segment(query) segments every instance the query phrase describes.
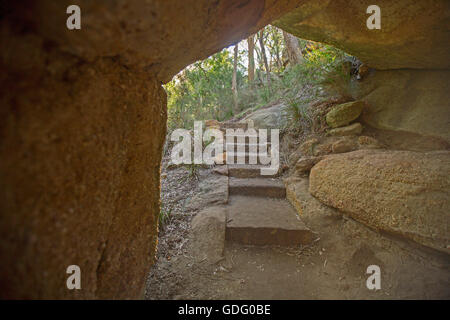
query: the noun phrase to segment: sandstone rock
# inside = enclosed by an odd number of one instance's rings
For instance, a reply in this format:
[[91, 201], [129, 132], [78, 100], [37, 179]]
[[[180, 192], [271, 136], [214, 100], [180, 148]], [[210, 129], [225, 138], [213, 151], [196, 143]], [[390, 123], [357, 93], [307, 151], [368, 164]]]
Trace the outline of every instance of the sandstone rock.
[[300, 145], [299, 150], [303, 155], [307, 155], [312, 156], [314, 155], [314, 148], [319, 144], [319, 140], [316, 138], [312, 138], [305, 141], [305, 142]]
[[404, 131], [437, 138], [450, 142], [450, 127], [448, 123], [450, 116], [450, 71], [414, 70], [393, 70], [389, 71], [377, 71], [368, 75], [363, 81], [352, 82], [351, 93], [353, 98], [364, 101], [367, 107], [363, 111], [361, 117], [364, 122], [375, 128], [400, 132]]
[[228, 166], [226, 165], [223, 165], [215, 167], [212, 171], [215, 173], [219, 174], [220, 175], [228, 176]]
[[259, 109], [246, 116], [243, 121], [247, 122], [252, 121], [254, 128], [269, 129], [279, 129], [286, 125], [288, 121], [289, 116], [288, 106], [282, 103], [280, 103], [270, 107]]
[[[160, 163], [166, 127], [166, 95], [159, 83], [145, 72], [129, 70], [115, 60], [99, 58], [93, 63], [82, 62], [51, 49], [47, 50], [31, 46], [37, 42], [30, 39], [28, 52], [15, 51], [19, 62], [24, 54], [31, 65], [37, 63], [36, 68], [18, 78], [14, 68], [28, 68], [10, 62], [5, 76], [12, 82], [2, 82], [2, 108], [4, 112], [14, 105], [18, 113], [14, 116], [1, 116], [0, 179], [3, 185], [0, 192], [0, 279], [1, 285], [0, 298], [92, 299], [97, 298], [140, 298], [156, 248], [160, 185]], [[67, 279], [66, 268], [74, 263], [81, 268], [82, 290], [67, 290], [65, 284]], [[40, 62], [34, 58], [40, 54], [55, 64], [52, 73], [40, 71]], [[18, 80], [24, 87], [10, 87]], [[63, 80], [65, 74], [70, 80]]]
[[382, 230], [408, 238], [422, 244], [436, 249], [445, 251], [450, 241], [448, 232], [450, 205], [450, 152], [446, 151], [423, 153], [404, 151], [393, 151], [362, 150], [338, 155], [329, 156], [313, 167], [310, 174], [310, 193], [324, 203], [345, 212], [353, 218], [377, 230]]
[[331, 140], [325, 139], [315, 146], [313, 149], [312, 155], [315, 156], [321, 156], [329, 154], [333, 152], [332, 150], [332, 146], [334, 142], [335, 141]]
[[302, 158], [298, 160], [295, 166], [295, 173], [298, 174], [302, 174], [309, 171], [313, 166], [323, 159], [322, 155], [317, 157], [308, 157]]
[[192, 253], [196, 261], [206, 261], [211, 264], [213, 264], [219, 261], [223, 258], [223, 254], [225, 241], [226, 211], [224, 207], [216, 206], [206, 208], [198, 213], [192, 220], [192, 238], [191, 247]]
[[15, 22], [19, 21], [26, 25], [40, 26], [33, 31], [63, 52], [79, 57], [84, 61], [92, 62], [98, 57], [118, 57], [122, 65], [138, 69], [146, 69], [147, 73], [155, 75], [159, 81], [166, 82], [186, 66], [196, 61], [207, 57], [225, 47], [245, 38], [296, 6], [298, 2], [286, 0], [263, 2], [259, 1], [215, 2], [204, 0], [189, 2], [175, 0], [157, 1], [137, 0], [130, 3], [128, 0], [99, 0], [94, 2], [89, 0], [81, 0], [77, 2], [82, 11], [82, 29], [77, 32], [70, 32], [65, 28], [67, 16], [66, 9], [71, 3], [67, 1], [42, 0], [34, 3], [29, 9], [36, 14], [24, 14], [22, 5], [11, 3], [3, 11], [17, 13], [11, 20]]
[[333, 143], [331, 147], [332, 149], [332, 153], [341, 153], [353, 151], [358, 149], [358, 145], [354, 139], [349, 138], [345, 137]]
[[363, 109], [364, 105], [363, 101], [353, 101], [355, 102], [350, 102], [334, 106], [326, 115], [326, 122], [330, 127], [335, 128], [343, 126], [348, 124], [359, 117]]
[[298, 150], [295, 151], [295, 152], [289, 155], [289, 167], [294, 167], [298, 160], [302, 157], [303, 153], [302, 151]]
[[424, 1], [408, 0], [391, 1], [387, 0], [381, 0], [375, 3], [381, 8], [381, 30], [369, 30], [365, 24], [368, 17], [366, 10], [370, 3], [363, 1], [333, 0], [315, 0], [299, 3], [296, 9], [283, 16], [273, 24], [303, 39], [309, 39], [334, 45], [355, 56], [372, 68], [381, 69], [419, 69], [446, 69], [450, 68], [450, 62], [448, 58], [449, 46], [447, 24], [449, 5], [447, 0], [428, 0]]
[[283, 180], [286, 187], [286, 197], [296, 210], [306, 224], [311, 227], [314, 228], [322, 226], [328, 223], [330, 219], [340, 218], [343, 215], [337, 209], [327, 206], [312, 196], [309, 192], [309, 179], [306, 177], [300, 177], [292, 175]]
[[381, 143], [376, 139], [368, 136], [359, 136], [358, 139], [359, 148], [362, 149], [378, 149], [383, 147]]
[[[82, 11], [82, 30], [70, 31], [65, 27], [69, 1], [42, 0], [29, 2], [13, 1], [2, 4], [2, 18], [0, 22], [2, 42], [1, 63], [1, 153], [0, 175], [3, 186], [0, 192], [0, 262], [0, 298], [68, 299], [73, 298], [137, 299], [141, 297], [146, 276], [156, 250], [161, 156], [166, 127], [166, 95], [160, 84], [168, 81], [184, 67], [252, 34], [297, 4], [291, 1], [263, 2], [259, 1], [215, 2], [204, 0], [187, 2], [175, 0], [162, 1], [84, 0], [76, 1]], [[82, 272], [82, 290], [67, 290], [64, 284], [67, 278], [66, 267], [72, 264], [80, 265]]]
[[359, 122], [343, 127], [335, 128], [328, 131], [329, 136], [340, 136], [357, 135], [361, 134], [362, 130], [362, 126]]
[[[166, 96], [160, 84], [168, 81], [184, 67], [246, 37], [293, 8], [298, 8], [310, 22], [308, 29], [312, 40], [327, 33], [332, 42], [363, 59], [369, 66], [382, 68], [449, 67], [445, 1], [401, 1], [398, 7], [386, 1], [380, 4], [391, 19], [383, 21], [383, 31], [375, 33], [360, 27], [367, 15], [360, 1], [212, 1], [134, 1], [78, 0], [82, 13], [82, 30], [69, 32], [65, 27], [67, 1], [42, 0], [33, 2], [9, 1], [2, 8], [2, 46], [1, 61], [3, 68], [1, 82], [1, 150], [0, 179], [4, 186], [0, 193], [0, 262], [1, 298], [139, 298], [156, 246], [159, 205], [160, 164], [166, 117]], [[398, 95], [402, 88], [384, 89], [373, 93], [373, 98], [365, 91], [364, 100], [375, 100], [366, 121], [398, 129], [449, 137], [447, 99], [432, 100], [432, 94], [446, 92], [446, 73], [440, 73], [433, 85], [440, 85], [434, 93], [428, 88], [427, 79], [419, 80], [412, 95], [406, 91], [400, 103], [380, 103]], [[66, 278], [65, 266], [78, 263], [82, 270], [83, 290], [68, 291], [64, 286]], [[343, 7], [353, 14], [351, 19], [342, 18]], [[303, 27], [295, 21], [290, 26]]]
[[185, 209], [189, 211], [200, 210], [207, 206], [216, 205], [226, 204], [228, 201], [228, 176], [218, 175], [210, 175], [200, 182], [199, 187], [199, 192], [197, 193], [191, 198], [187, 200], [185, 205]]

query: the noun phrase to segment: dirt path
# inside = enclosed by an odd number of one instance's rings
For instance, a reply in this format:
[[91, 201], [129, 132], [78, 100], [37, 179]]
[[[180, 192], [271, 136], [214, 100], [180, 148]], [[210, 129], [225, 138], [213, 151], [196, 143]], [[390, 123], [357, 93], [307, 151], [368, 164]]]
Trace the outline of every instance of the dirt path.
[[[314, 200], [309, 205], [310, 211], [316, 213], [307, 220], [316, 235], [315, 241], [308, 245], [300, 245], [293, 247], [273, 246], [253, 246], [230, 242], [226, 242], [224, 250], [224, 258], [216, 264], [210, 264], [205, 261], [196, 262], [189, 245], [192, 240], [188, 237], [191, 218], [196, 212], [186, 212], [183, 208], [187, 198], [180, 195], [173, 205], [177, 209], [172, 214], [172, 220], [161, 233], [157, 263], [152, 267], [147, 284], [146, 299], [450, 299], [449, 283], [450, 274], [448, 257], [424, 249], [413, 244], [381, 235], [352, 220], [340, 215], [331, 214]], [[379, 265], [381, 270], [381, 290], [373, 291], [367, 289], [366, 282], [368, 275], [365, 268], [370, 265]], [[185, 168], [166, 171], [167, 176], [162, 182], [163, 186], [172, 186], [180, 180], [180, 176], [190, 174]], [[188, 187], [184, 186], [184, 192], [188, 192], [187, 199], [200, 190], [196, 179], [186, 180]], [[210, 170], [200, 169], [198, 174], [200, 183], [214, 176]]]

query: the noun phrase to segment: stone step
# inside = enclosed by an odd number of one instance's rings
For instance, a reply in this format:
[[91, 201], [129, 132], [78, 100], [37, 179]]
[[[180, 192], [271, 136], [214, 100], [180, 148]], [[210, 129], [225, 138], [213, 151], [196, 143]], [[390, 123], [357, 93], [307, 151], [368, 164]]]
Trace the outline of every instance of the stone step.
[[241, 148], [246, 152], [249, 152], [251, 148], [256, 150], [258, 153], [260, 148], [267, 150], [268, 153], [270, 153], [271, 144], [272, 143], [268, 142], [264, 144], [260, 144], [256, 143], [257, 144], [251, 144], [247, 142], [245, 143], [226, 143], [225, 145], [225, 152], [229, 147], [236, 152]]
[[266, 166], [258, 165], [254, 165], [246, 164], [242, 165], [236, 164], [229, 164], [228, 167], [228, 176], [230, 177], [241, 178], [273, 178], [277, 176], [279, 174], [273, 175], [261, 175], [261, 168]]
[[[224, 164], [229, 164], [231, 165], [236, 164], [245, 165], [243, 164], [250, 165], [255, 165], [257, 164], [262, 165], [266, 165], [267, 164], [261, 162], [260, 160], [261, 160], [258, 154], [245, 152], [243, 153], [239, 153], [235, 152], [233, 156], [224, 152], [216, 157], [215, 158], [215, 163], [219, 165], [221, 161], [223, 165]], [[250, 163], [250, 159], [252, 159], [252, 157], [256, 160], [254, 163]], [[269, 164], [267, 165], [270, 165], [270, 161]], [[240, 162], [237, 161], [239, 160]]]
[[[227, 154], [226, 160], [228, 160], [226, 162], [230, 164], [261, 164], [260, 159], [258, 153], [247, 153], [249, 152], [239, 153], [235, 152], [234, 155]], [[251, 159], [256, 163], [250, 163], [250, 159]]]
[[[258, 134], [254, 135], [240, 135], [242, 134], [233, 135], [234, 139], [233, 138], [234, 143], [240, 142], [249, 143], [270, 143], [271, 139], [271, 135], [270, 132], [267, 132], [267, 135], [265, 141], [260, 139], [259, 135]], [[225, 133], [224, 135], [224, 140], [228, 142], [232, 142], [228, 140], [227, 141], [227, 137]], [[252, 141], [249, 139], [252, 138]], [[240, 139], [242, 140], [237, 140]]]
[[227, 206], [226, 237], [227, 241], [253, 245], [273, 245], [294, 246], [311, 243], [313, 239], [313, 234], [300, 219], [295, 210], [285, 199], [262, 198], [245, 196], [240, 195], [231, 197]]
[[243, 178], [229, 178], [229, 195], [242, 195], [259, 197], [280, 198], [284, 199], [286, 195], [286, 190], [284, 184], [280, 180], [271, 178], [253, 178], [249, 179]]

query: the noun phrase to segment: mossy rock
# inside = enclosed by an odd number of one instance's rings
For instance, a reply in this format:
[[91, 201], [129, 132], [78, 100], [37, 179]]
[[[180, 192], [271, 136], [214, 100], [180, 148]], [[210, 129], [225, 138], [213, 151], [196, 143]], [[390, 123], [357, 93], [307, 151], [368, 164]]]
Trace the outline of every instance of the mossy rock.
[[334, 106], [326, 115], [326, 122], [331, 128], [335, 128], [347, 125], [348, 124], [359, 117], [363, 109], [364, 105], [364, 101], [353, 101], [355, 102], [350, 102]]

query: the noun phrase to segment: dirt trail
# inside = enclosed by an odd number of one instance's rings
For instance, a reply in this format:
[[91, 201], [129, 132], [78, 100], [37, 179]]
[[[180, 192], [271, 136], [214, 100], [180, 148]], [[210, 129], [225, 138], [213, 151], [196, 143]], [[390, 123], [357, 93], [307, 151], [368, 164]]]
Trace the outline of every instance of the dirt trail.
[[[301, 244], [291, 247], [273, 245], [259, 246], [242, 244], [229, 241], [225, 243], [223, 259], [215, 264], [210, 264], [206, 261], [196, 261], [191, 248], [192, 240], [188, 235], [191, 217], [197, 212], [187, 212], [182, 208], [187, 199], [180, 197], [176, 203], [178, 211], [173, 214], [171, 226], [166, 228], [161, 234], [157, 262], [150, 271], [145, 299], [450, 299], [450, 273], [448, 256], [418, 246], [399, 239], [393, 239], [375, 232], [321, 204], [311, 196], [305, 199], [309, 214], [305, 216], [307, 224], [315, 233], [314, 241], [309, 244]], [[379, 265], [381, 270], [381, 290], [373, 291], [366, 288], [366, 281], [369, 276], [366, 272], [368, 265]], [[168, 175], [162, 182], [163, 186], [176, 183], [180, 176], [189, 174], [186, 169], [179, 168], [164, 172]], [[200, 169], [198, 175], [201, 183], [216, 175], [208, 169]], [[198, 183], [194, 178], [189, 189], [190, 196], [199, 191]]]
[[[224, 259], [215, 265], [193, 262], [186, 244], [181, 251], [169, 250], [165, 256], [161, 256], [149, 275], [146, 299], [450, 299], [448, 258], [433, 253], [425, 252], [409, 244], [385, 238], [350, 220], [325, 218], [324, 226], [317, 230], [321, 235], [320, 240], [311, 245], [292, 248], [277, 246], [255, 246], [227, 243], [225, 247]], [[372, 263], [381, 266], [381, 291], [371, 291], [366, 288], [366, 267]]]

